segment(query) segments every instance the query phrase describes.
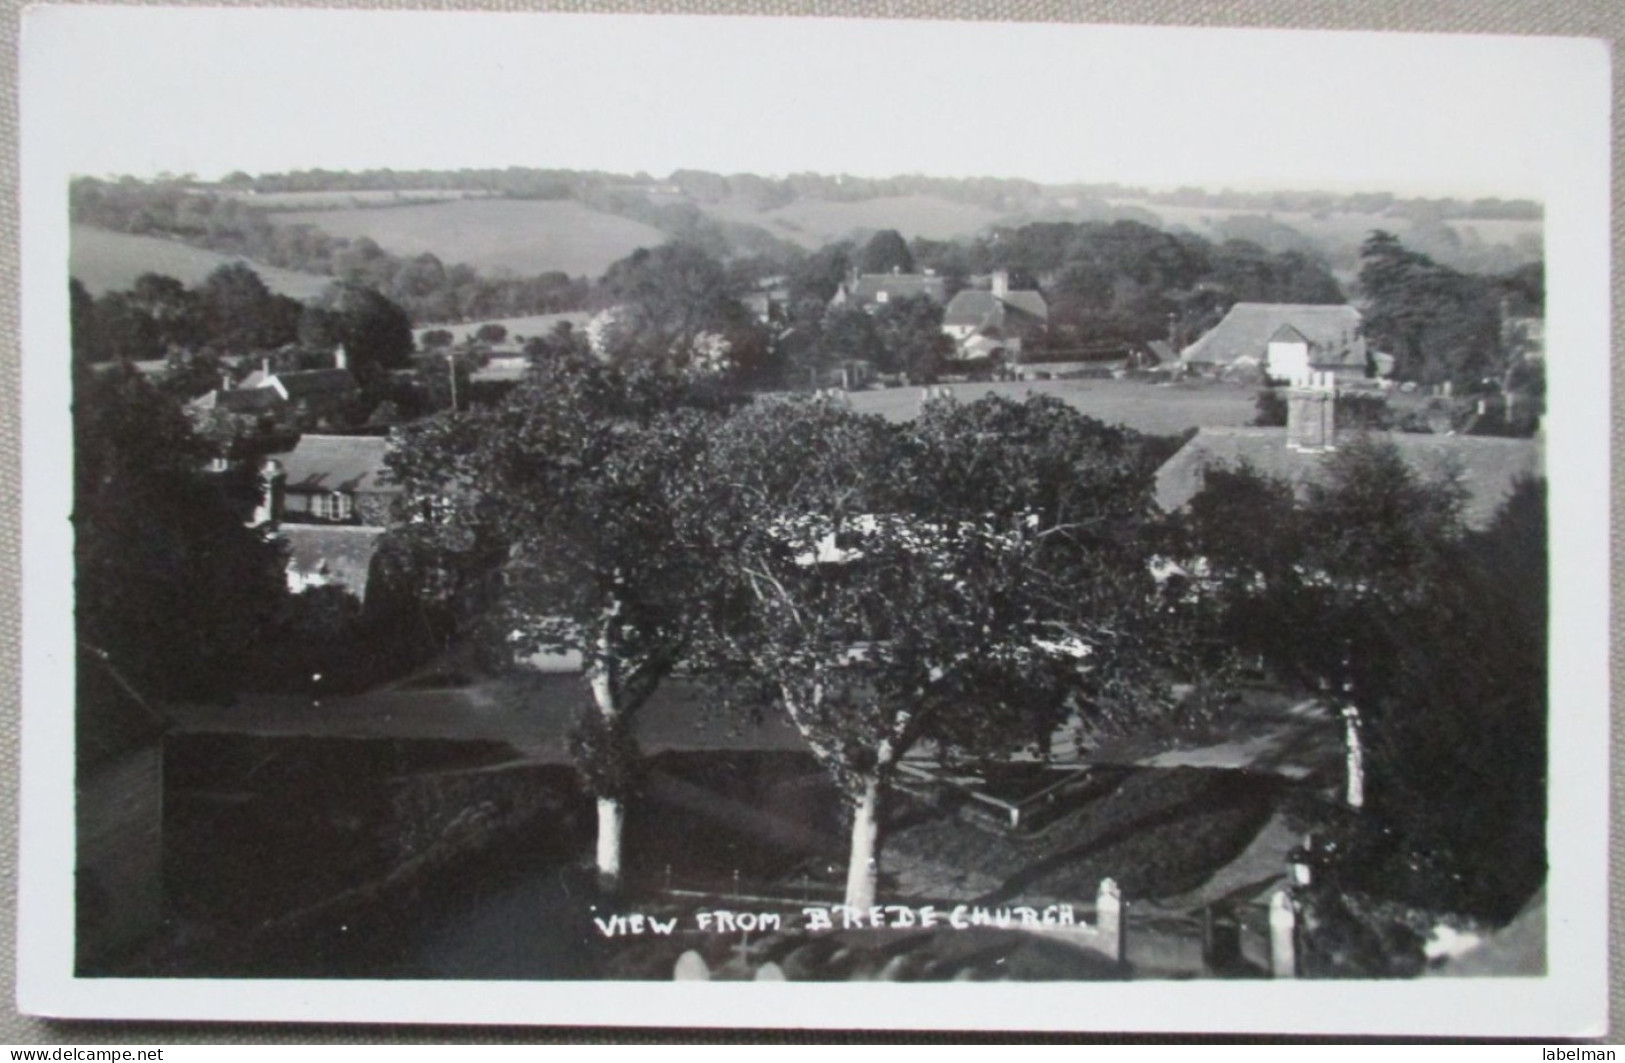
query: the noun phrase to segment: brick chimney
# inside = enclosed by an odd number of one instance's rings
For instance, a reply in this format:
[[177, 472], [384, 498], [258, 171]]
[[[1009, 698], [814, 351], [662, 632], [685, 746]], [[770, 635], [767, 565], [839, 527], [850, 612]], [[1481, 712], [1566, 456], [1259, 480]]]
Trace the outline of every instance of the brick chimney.
[[1287, 388], [1287, 444], [1289, 448], [1302, 451], [1323, 451], [1335, 447], [1335, 413], [1336, 385], [1335, 374], [1328, 372], [1309, 372], [1306, 382]]
[[1009, 273], [1004, 270], [997, 270], [992, 275], [991, 291], [994, 298], [1005, 299], [1009, 293]]

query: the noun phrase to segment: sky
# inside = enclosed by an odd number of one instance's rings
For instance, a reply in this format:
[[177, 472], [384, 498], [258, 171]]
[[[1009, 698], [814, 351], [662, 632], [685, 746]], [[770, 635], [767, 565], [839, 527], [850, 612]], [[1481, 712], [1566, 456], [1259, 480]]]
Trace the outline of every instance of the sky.
[[24, 108], [49, 109], [49, 136], [71, 172], [97, 175], [187, 173], [210, 179], [241, 170], [537, 166], [662, 175], [680, 167], [732, 172], [1021, 177], [1040, 181], [1390, 191], [1408, 194], [1541, 196], [1543, 160], [1563, 139], [1565, 77], [1587, 44], [1530, 38], [862, 20], [65, 6], [30, 10], [24, 27]]

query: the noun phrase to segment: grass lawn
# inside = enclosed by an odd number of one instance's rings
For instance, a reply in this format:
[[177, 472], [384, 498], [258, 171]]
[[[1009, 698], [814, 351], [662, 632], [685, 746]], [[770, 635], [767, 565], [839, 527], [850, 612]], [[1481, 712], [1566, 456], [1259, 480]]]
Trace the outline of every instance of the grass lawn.
[[[1158, 384], [1129, 380], [1056, 380], [1040, 381], [947, 384], [957, 400], [969, 403], [989, 393], [1019, 401], [1030, 394], [1056, 396], [1088, 416], [1150, 434], [1171, 435], [1199, 426], [1243, 426], [1251, 424], [1256, 414], [1257, 387], [1211, 382], [1180, 384]], [[919, 412], [921, 389], [909, 387], [852, 392], [846, 396], [853, 411], [877, 413], [893, 421], [911, 420]]]
[[218, 267], [238, 261], [247, 262], [273, 292], [302, 300], [312, 298], [334, 281], [331, 277], [276, 268], [242, 258], [197, 248], [173, 240], [114, 232], [77, 224], [70, 229], [70, 273], [94, 295], [130, 288], [142, 274], [156, 273], [172, 277], [191, 287], [199, 284]]
[[466, 263], [484, 272], [530, 275], [554, 271], [597, 278], [611, 264], [641, 247], [652, 247], [666, 242], [665, 233], [643, 223], [595, 211], [577, 202], [498, 199], [471, 199], [411, 206], [290, 212], [278, 216], [282, 224], [309, 224], [336, 237], [369, 237], [391, 253], [407, 257], [431, 252], [449, 263]]

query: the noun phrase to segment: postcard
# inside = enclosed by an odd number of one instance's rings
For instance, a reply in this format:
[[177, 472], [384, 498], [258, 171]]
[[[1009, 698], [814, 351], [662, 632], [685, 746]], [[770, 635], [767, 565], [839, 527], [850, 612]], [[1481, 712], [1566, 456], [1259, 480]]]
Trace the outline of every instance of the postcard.
[[19, 1008], [67, 1018], [1564, 1037], [1600, 1036], [1607, 1021], [1610, 64], [1605, 43], [1575, 39], [783, 18], [65, 6], [26, 11], [22, 52], [24, 636]]

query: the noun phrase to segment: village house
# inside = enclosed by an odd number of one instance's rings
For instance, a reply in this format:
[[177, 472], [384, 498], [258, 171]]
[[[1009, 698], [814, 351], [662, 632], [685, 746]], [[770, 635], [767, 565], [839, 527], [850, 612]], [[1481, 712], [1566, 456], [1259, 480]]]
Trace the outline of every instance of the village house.
[[377, 544], [392, 518], [400, 488], [389, 482], [384, 461], [388, 440], [374, 436], [338, 436], [307, 434], [291, 450], [269, 456], [260, 468], [261, 498], [252, 523], [274, 525], [277, 535], [289, 544], [288, 584], [295, 592], [313, 586], [340, 585], [364, 600]]
[[1049, 308], [1042, 294], [1034, 289], [1011, 289], [1008, 272], [1000, 270], [992, 275], [989, 289], [966, 289], [956, 294], [946, 307], [942, 330], [955, 341], [962, 358], [990, 357], [999, 351], [1012, 358], [1020, 354], [1023, 342], [1041, 336], [1048, 326]]
[[876, 274], [855, 274], [840, 285], [829, 304], [830, 308], [851, 306], [873, 312], [880, 307], [901, 299], [925, 296], [940, 305], [947, 302], [945, 279], [935, 275], [894, 273]]
[[1520, 480], [1542, 476], [1543, 462], [1539, 440], [1456, 435], [1339, 431], [1336, 422], [1338, 384], [1334, 374], [1313, 372], [1303, 383], [1287, 390], [1288, 422], [1286, 427], [1203, 427], [1157, 471], [1154, 499], [1166, 513], [1182, 509], [1203, 489], [1206, 469], [1249, 467], [1261, 474], [1290, 484], [1300, 495], [1324, 474], [1326, 455], [1357, 438], [1378, 439], [1393, 445], [1406, 464], [1423, 476], [1453, 475], [1467, 492], [1463, 517], [1469, 529], [1486, 529]]
[[1216, 326], [1182, 350], [1179, 364], [1189, 371], [1207, 374], [1257, 373], [1268, 379], [1301, 384], [1310, 373], [1331, 374], [1341, 379], [1363, 378], [1392, 370], [1392, 358], [1370, 352], [1361, 330], [1362, 319], [1358, 310], [1351, 305], [1236, 303]]
[[270, 357], [263, 358], [259, 367], [235, 385], [229, 375], [222, 374], [221, 386], [189, 402], [186, 407], [194, 416], [207, 415], [215, 411], [252, 416], [293, 413], [307, 419], [320, 419], [340, 413], [359, 395], [359, 385], [348, 367], [343, 346], [334, 352], [333, 367], [282, 372], [274, 370]]

